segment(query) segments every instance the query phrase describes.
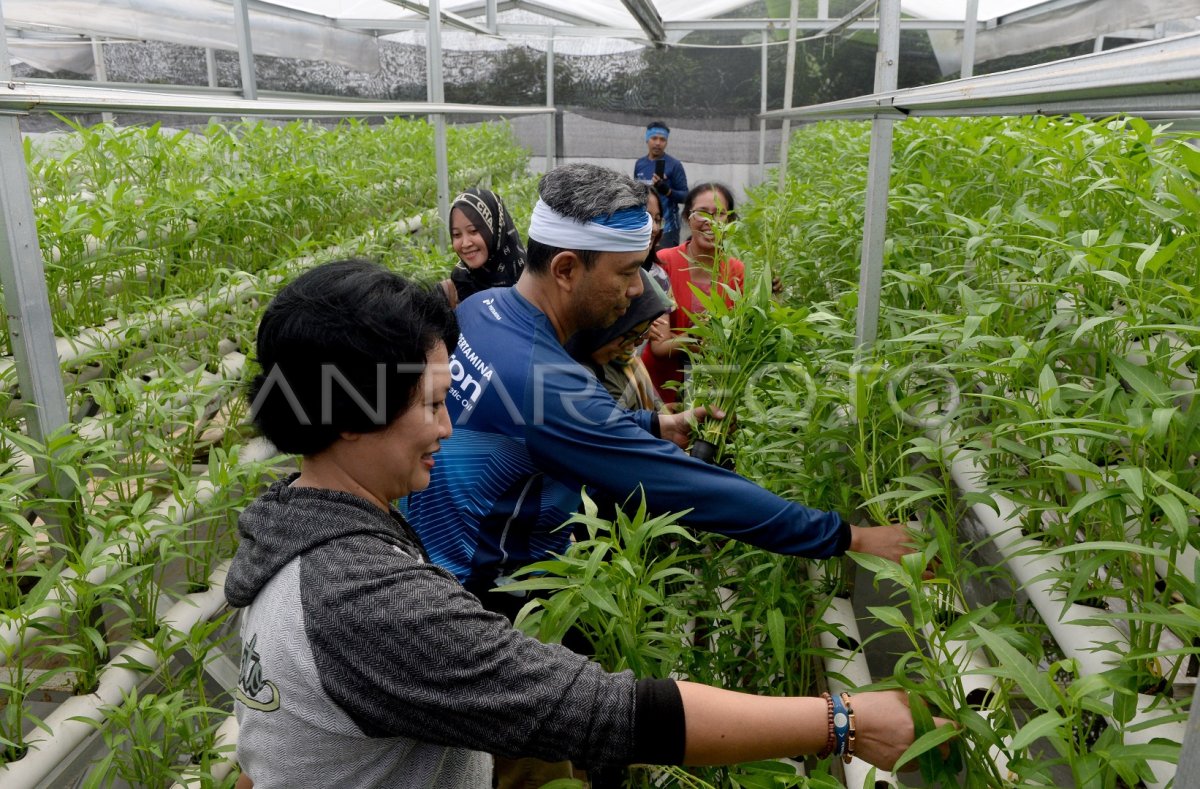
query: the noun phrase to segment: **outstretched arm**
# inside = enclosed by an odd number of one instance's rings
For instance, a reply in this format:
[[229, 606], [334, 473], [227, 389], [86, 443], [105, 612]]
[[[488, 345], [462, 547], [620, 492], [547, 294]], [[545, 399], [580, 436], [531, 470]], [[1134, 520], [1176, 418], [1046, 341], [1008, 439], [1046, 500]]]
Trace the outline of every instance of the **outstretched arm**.
[[[818, 753], [825, 745], [829, 730], [826, 702], [821, 698], [756, 696], [683, 681], [677, 683], [683, 703], [686, 726], [684, 763], [691, 765], [720, 765], [772, 758]], [[915, 730], [905, 694], [899, 690], [856, 694], [851, 698], [857, 727], [855, 755], [880, 768], [891, 769], [904, 750], [914, 741]]]

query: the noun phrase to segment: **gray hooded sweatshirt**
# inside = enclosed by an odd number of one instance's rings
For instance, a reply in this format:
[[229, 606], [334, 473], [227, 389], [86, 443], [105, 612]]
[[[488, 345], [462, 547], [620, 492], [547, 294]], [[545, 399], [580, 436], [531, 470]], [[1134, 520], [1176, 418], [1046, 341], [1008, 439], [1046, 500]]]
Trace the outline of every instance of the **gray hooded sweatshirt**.
[[350, 493], [288, 486], [294, 477], [275, 483], [239, 520], [241, 542], [224, 586], [230, 605], [244, 608], [241, 625], [243, 649], [236, 705], [239, 761], [258, 789], [277, 787], [436, 787], [482, 789], [491, 785], [491, 755], [530, 756], [549, 761], [570, 760], [583, 767], [637, 762], [678, 763], [683, 755], [684, 721], [678, 690], [671, 680], [635, 680], [630, 671], [614, 674], [561, 646], [542, 644], [515, 631], [504, 617], [489, 612], [447, 572], [427, 562], [421, 543], [397, 511], [389, 513]]

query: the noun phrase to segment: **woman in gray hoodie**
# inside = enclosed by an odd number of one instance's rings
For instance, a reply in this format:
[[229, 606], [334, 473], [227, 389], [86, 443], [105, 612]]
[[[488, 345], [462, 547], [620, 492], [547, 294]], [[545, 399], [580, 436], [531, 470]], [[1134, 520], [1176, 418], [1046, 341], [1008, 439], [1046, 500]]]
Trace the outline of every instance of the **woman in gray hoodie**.
[[903, 695], [897, 691], [856, 694], [849, 703], [855, 715], [847, 716], [840, 699], [763, 697], [668, 679], [636, 678], [628, 671], [614, 674], [561, 646], [541, 643], [514, 630], [505, 617], [489, 612], [449, 573], [429, 563], [417, 536], [390, 502], [426, 486], [441, 443], [453, 432], [443, 405], [455, 370], [447, 355], [457, 342], [457, 325], [445, 300], [373, 263], [351, 260], [318, 265], [281, 290], [263, 314], [256, 348], [263, 371], [251, 385], [252, 413], [259, 428], [280, 450], [302, 455], [301, 471], [272, 485], [239, 519], [240, 544], [224, 587], [230, 604], [243, 609], [241, 674], [236, 693], [240, 764], [259, 787], [491, 787], [492, 754], [570, 761], [583, 767], [637, 763], [719, 764], [824, 751], [856, 755], [886, 769], [914, 739], [914, 725]]

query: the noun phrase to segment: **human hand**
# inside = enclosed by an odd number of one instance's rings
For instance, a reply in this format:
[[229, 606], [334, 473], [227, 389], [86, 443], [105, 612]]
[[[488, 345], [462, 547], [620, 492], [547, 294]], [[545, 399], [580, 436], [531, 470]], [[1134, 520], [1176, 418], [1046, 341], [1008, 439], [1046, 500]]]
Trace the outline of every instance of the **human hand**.
[[660, 342], [668, 340], [672, 337], [669, 320], [667, 315], [663, 315], [656, 319], [652, 322], [647, 335], [649, 340], [653, 342]]
[[655, 175], [654, 180], [653, 187], [660, 195], [667, 195], [671, 191], [669, 182], [665, 179]]
[[[907, 694], [899, 690], [858, 693], [851, 696], [851, 706], [854, 711], [856, 732], [854, 755], [881, 769], [891, 770], [901, 755], [915, 740], [915, 727], [909, 706]], [[934, 726], [953, 725], [949, 720], [934, 717]], [[939, 747], [944, 758], [949, 757], [949, 744], [943, 743]], [[917, 765], [915, 760], [906, 764], [902, 769], [916, 769]]]
[[902, 523], [868, 527], [851, 526], [851, 541], [848, 550], [873, 555], [899, 563], [905, 555], [915, 552], [916, 548], [912, 542], [912, 536]]
[[695, 425], [710, 418], [721, 419], [725, 417], [725, 412], [719, 409], [710, 409], [709, 407], [701, 406], [671, 414], [659, 414], [659, 429], [660, 437], [670, 441], [685, 450], [690, 442], [691, 432]]
[[780, 276], [773, 276], [771, 284], [771, 291], [773, 295], [778, 295], [782, 293], [784, 285]]

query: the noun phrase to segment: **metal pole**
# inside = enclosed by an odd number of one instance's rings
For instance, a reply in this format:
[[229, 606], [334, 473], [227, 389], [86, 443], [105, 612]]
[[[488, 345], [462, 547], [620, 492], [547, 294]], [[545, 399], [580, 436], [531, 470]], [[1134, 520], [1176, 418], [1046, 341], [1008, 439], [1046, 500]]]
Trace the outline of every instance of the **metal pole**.
[[[767, 31], [763, 29], [762, 34], [761, 71], [761, 87], [760, 106], [762, 112], [766, 113], [768, 102], [768, 46], [769, 36]], [[766, 173], [766, 118], [761, 118], [760, 123], [760, 134], [758, 162], [761, 182], [765, 181]]]
[[235, 34], [237, 39], [241, 72], [242, 96], [247, 99], [252, 100], [257, 99], [257, 91], [254, 67], [254, 59], [250, 28], [248, 0], [233, 0], [235, 24]]
[[[16, 115], [4, 114], [0, 116], [0, 286], [3, 290], [10, 342], [30, 437], [40, 443], [70, 422], [51, 317], [43, 262], [37, 235], [36, 224], [18, 119]], [[0, 36], [0, 82], [6, 83], [12, 78], [6, 37]], [[35, 459], [40, 471], [45, 471], [44, 460]], [[0, 29], [4, 28], [0, 9]], [[62, 534], [54, 536], [61, 542]]]
[[[798, 0], [791, 0], [790, 9], [789, 35], [787, 49], [783, 106], [784, 110], [792, 108], [796, 49], [797, 22], [798, 18]], [[785, 119], [782, 124], [782, 130], [780, 148], [780, 161], [778, 169], [778, 188], [782, 189], [785, 183], [788, 163], [788, 151], [790, 132], [790, 120]]]
[[829, 18], [828, 4], [828, 0], [818, 0], [817, 18], [823, 20]]
[[[547, 38], [546, 69], [546, 103], [548, 107], [554, 107], [554, 27], [550, 26]], [[548, 114], [547, 122], [546, 172], [552, 170], [556, 163], [557, 154], [556, 147], [556, 128], [555, 124], [556, 118], [555, 114]]]
[[[445, 245], [448, 241], [447, 236], [450, 208], [450, 197], [446, 118], [445, 114], [433, 114], [431, 118], [434, 129], [435, 156], [437, 185], [437, 202], [440, 221], [438, 233], [439, 243]], [[429, 67], [429, 93], [431, 101], [439, 104], [444, 103], [444, 90], [442, 52], [440, 34], [440, 0], [429, 0], [428, 41]]]
[[1200, 786], [1200, 681], [1195, 686], [1191, 708], [1187, 721], [1174, 785], [1180, 789], [1192, 789]]
[[[108, 77], [104, 58], [103, 43], [102, 39], [92, 37], [91, 43], [95, 68], [95, 80], [100, 83], [108, 83]], [[108, 112], [101, 112], [101, 121], [111, 125], [114, 121], [114, 117], [112, 113]]]
[[[888, 193], [892, 152], [893, 121], [876, 117], [872, 122], [872, 129], [860, 272], [859, 295], [856, 320], [856, 351], [860, 357], [877, 336], [884, 244], [888, 203]], [[875, 93], [895, 90], [897, 86], [900, 20], [899, 0], [880, 0], [880, 25], [875, 80]]]
[[216, 51], [211, 47], [205, 49], [205, 57], [208, 86], [214, 88], [219, 86], [216, 58]]
[[967, 0], [964, 24], [961, 59], [960, 78], [972, 77], [975, 58], [975, 47], [978, 18], [978, 0]]
[[485, 27], [493, 34], [497, 34], [497, 5], [496, 0], [486, 0], [486, 18]]

